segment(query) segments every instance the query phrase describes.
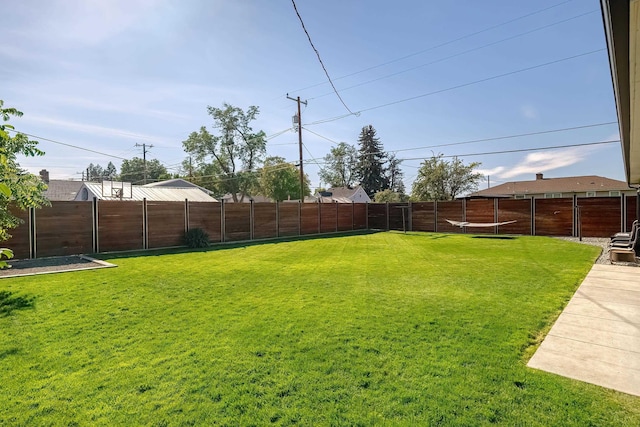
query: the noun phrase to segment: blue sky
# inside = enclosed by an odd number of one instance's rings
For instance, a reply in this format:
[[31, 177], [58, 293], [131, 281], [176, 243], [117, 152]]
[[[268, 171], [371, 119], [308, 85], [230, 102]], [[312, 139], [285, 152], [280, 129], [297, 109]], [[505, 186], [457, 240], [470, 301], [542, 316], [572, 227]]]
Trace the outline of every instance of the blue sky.
[[[141, 157], [141, 143], [154, 145], [147, 157], [161, 160], [172, 172], [186, 156], [181, 145], [189, 133], [212, 123], [206, 112], [207, 105], [218, 107], [224, 102], [243, 108], [259, 105], [261, 113], [253, 127], [273, 136], [289, 128], [296, 106], [285, 94], [309, 100], [302, 114], [305, 166], [314, 187], [319, 185], [316, 165], [336, 142], [356, 143], [362, 126], [374, 125], [386, 151], [400, 151], [408, 191], [422, 159], [436, 153], [461, 156], [463, 162], [481, 161], [481, 171], [491, 176], [491, 183], [532, 179], [537, 171], [548, 177], [595, 174], [623, 180], [620, 143], [476, 156], [470, 154], [597, 142], [618, 139], [617, 123], [517, 138], [435, 147], [472, 140], [615, 122], [616, 112], [598, 0], [544, 0], [533, 2], [502, 0], [439, 2], [413, 1], [297, 1], [298, 9], [331, 77], [349, 109], [357, 114], [318, 124], [312, 123], [349, 114], [333, 92], [298, 20], [290, 0], [95, 0], [25, 0], [4, 5], [0, 40], [0, 98], [26, 115], [12, 122], [19, 131], [104, 153], [96, 154], [40, 140], [45, 157], [22, 159], [20, 163], [34, 173], [46, 167], [55, 179], [77, 179], [89, 163], [121, 165], [121, 158]], [[298, 158], [297, 134], [289, 130], [269, 140], [268, 153], [294, 161]]]

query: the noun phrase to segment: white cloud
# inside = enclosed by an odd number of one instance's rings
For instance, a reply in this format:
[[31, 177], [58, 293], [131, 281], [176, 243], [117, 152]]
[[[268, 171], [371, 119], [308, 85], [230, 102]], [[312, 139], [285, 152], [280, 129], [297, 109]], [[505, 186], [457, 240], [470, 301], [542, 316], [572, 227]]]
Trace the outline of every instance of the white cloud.
[[163, 138], [151, 135], [143, 134], [120, 129], [95, 125], [81, 123], [53, 118], [45, 117], [34, 115], [25, 116], [25, 121], [43, 124], [46, 124], [90, 134], [97, 134], [105, 136], [114, 136], [127, 138], [138, 141], [146, 141], [164, 144], [171, 144]]
[[487, 176], [499, 175], [501, 172], [505, 170], [505, 167], [501, 166], [500, 166], [490, 169], [476, 169], [475, 172]]
[[571, 148], [540, 152], [535, 152], [527, 155], [524, 160], [512, 168], [505, 170], [497, 175], [501, 178], [510, 178], [524, 174], [539, 173], [572, 165], [583, 161], [587, 155], [591, 150], [583, 147], [581, 148]]
[[[134, 1], [124, 0], [94, 1], [78, 0], [68, 0], [64, 2], [38, 2], [39, 4], [24, 5], [25, 14], [30, 22], [29, 27], [19, 29], [23, 36], [34, 38], [51, 45], [63, 47], [70, 43], [76, 44], [80, 43], [91, 46], [97, 45], [134, 27], [146, 16], [159, 6], [164, 0], [138, 0]], [[38, 31], [31, 31], [30, 28], [38, 28]]]

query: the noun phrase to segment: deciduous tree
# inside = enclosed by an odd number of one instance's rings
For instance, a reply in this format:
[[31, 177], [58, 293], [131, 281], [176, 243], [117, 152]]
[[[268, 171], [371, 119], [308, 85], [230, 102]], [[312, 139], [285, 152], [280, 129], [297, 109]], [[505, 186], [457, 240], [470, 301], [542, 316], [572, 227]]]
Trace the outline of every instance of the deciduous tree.
[[481, 163], [475, 162], [465, 165], [461, 160], [456, 157], [449, 161], [444, 159], [442, 154], [424, 160], [418, 172], [418, 175], [413, 184], [412, 190], [411, 199], [416, 201], [427, 200], [452, 200], [464, 193], [474, 191], [483, 177], [483, 174], [473, 172]]
[[258, 178], [259, 182], [258, 190], [257, 194], [263, 195], [277, 201], [281, 201], [289, 199], [302, 200], [305, 196], [310, 195], [309, 180], [305, 175], [304, 186], [304, 194], [300, 197], [300, 176], [299, 171], [295, 166], [290, 163], [286, 162], [284, 158], [275, 156], [276, 157], [267, 157], [264, 162], [264, 166], [260, 169]]
[[[143, 158], [135, 157], [130, 160], [123, 160], [121, 167], [120, 180], [137, 184], [142, 184], [145, 177], [145, 163]], [[169, 177], [167, 170], [157, 159], [146, 160], [146, 175], [147, 181], [155, 181], [165, 179]]]
[[351, 187], [355, 181], [357, 162], [357, 151], [355, 147], [342, 141], [338, 146], [330, 148], [330, 153], [324, 157], [324, 161], [325, 165], [320, 169], [319, 174], [321, 181], [326, 183], [331, 187]]
[[213, 119], [213, 127], [218, 130], [218, 135], [211, 134], [203, 125], [198, 132], [192, 132], [183, 143], [184, 150], [193, 156], [199, 164], [209, 162], [215, 165], [214, 169], [217, 183], [224, 192], [231, 194], [235, 202], [242, 201], [247, 194], [249, 189], [256, 186], [257, 181], [255, 172], [266, 151], [266, 134], [262, 131], [254, 132], [250, 123], [255, 120], [259, 113], [258, 107], [250, 106], [246, 111], [225, 103], [221, 108], [208, 107], [208, 113]]
[[[10, 212], [10, 204], [22, 210], [32, 207], [38, 207], [48, 203], [43, 195], [47, 187], [40, 178], [22, 169], [17, 161], [17, 154], [29, 157], [45, 155], [42, 151], [37, 148], [38, 141], [29, 140], [25, 134], [17, 133], [12, 137], [10, 132], [15, 128], [7, 122], [13, 117], [20, 117], [23, 113], [14, 108], [3, 108], [4, 102], [0, 99], [0, 116], [2, 120], [0, 124], [0, 241], [5, 241], [11, 237], [9, 231], [20, 224], [21, 220]], [[3, 247], [0, 251], [4, 256], [12, 256], [11, 251]], [[0, 264], [0, 268], [7, 265], [3, 260]]]

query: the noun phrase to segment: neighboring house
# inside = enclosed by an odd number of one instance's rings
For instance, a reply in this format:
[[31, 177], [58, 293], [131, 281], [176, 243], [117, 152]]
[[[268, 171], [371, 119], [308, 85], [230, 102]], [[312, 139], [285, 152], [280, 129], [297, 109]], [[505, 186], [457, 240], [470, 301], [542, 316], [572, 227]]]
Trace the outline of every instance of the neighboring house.
[[542, 173], [538, 173], [535, 180], [509, 182], [469, 194], [466, 198], [513, 198], [517, 199], [532, 198], [563, 198], [576, 196], [581, 197], [602, 197], [628, 195], [632, 196], [636, 194], [635, 190], [630, 188], [625, 182], [595, 175], [555, 178], [544, 178]]
[[339, 187], [331, 188], [325, 191], [320, 192], [313, 196], [304, 199], [305, 201], [323, 203], [369, 203], [373, 202], [361, 186], [357, 186], [353, 188]]
[[48, 187], [44, 194], [47, 199], [51, 201], [70, 201], [74, 200], [83, 183], [82, 181], [60, 180], [49, 180], [49, 173], [46, 169], [42, 169], [39, 173], [41, 179]]
[[100, 200], [137, 201], [141, 201], [145, 199], [148, 201], [178, 201], [183, 202], [186, 200], [193, 202], [216, 202], [217, 200], [197, 188], [179, 188], [157, 187], [150, 187], [135, 185], [128, 183], [106, 181], [102, 183], [82, 182], [82, 186], [78, 192], [74, 200], [79, 201], [91, 201], [94, 197]]
[[[242, 196], [241, 193], [237, 193], [236, 196], [238, 200], [238, 203], [251, 203], [252, 200], [255, 203], [274, 203], [273, 199], [263, 196], [259, 195], [253, 196], [246, 194], [243, 200], [241, 202], [240, 200]], [[228, 193], [221, 197], [221, 200], [227, 203], [234, 203], [233, 197], [231, 193]]]
[[196, 188], [202, 191], [211, 196], [213, 196], [213, 192], [203, 187], [199, 186], [184, 179], [179, 178], [173, 179], [155, 182], [142, 185], [142, 187], [155, 188], [153, 187], [172, 188]]

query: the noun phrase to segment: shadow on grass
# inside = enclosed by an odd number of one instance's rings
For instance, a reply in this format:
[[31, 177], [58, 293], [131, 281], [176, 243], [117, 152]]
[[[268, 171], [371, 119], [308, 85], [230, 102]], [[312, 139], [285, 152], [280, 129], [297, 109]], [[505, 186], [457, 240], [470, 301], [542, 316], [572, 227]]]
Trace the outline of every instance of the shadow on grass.
[[0, 316], [7, 316], [11, 314], [14, 310], [21, 309], [32, 308], [34, 304], [34, 297], [14, 296], [12, 292], [6, 291], [0, 291]]
[[374, 234], [385, 230], [357, 230], [331, 233], [283, 237], [246, 241], [220, 242], [213, 242], [208, 248], [191, 248], [183, 247], [163, 248], [122, 252], [109, 252], [94, 254], [90, 255], [97, 259], [117, 259], [148, 256], [158, 256], [172, 254], [211, 252], [246, 247], [278, 243], [323, 239], [338, 238], [350, 236]]
[[473, 238], [482, 239], [488, 239], [507, 240], [513, 240], [518, 238], [513, 236], [499, 235], [475, 235], [471, 237]]

